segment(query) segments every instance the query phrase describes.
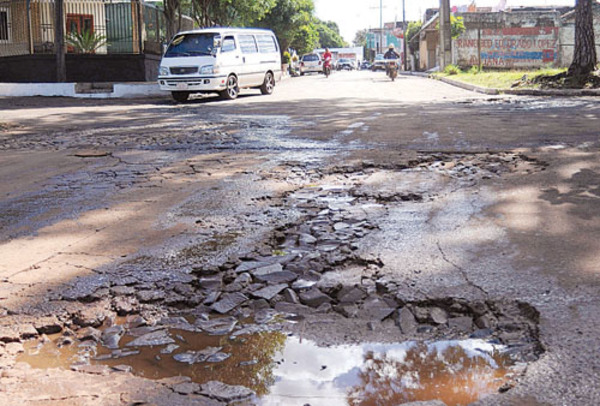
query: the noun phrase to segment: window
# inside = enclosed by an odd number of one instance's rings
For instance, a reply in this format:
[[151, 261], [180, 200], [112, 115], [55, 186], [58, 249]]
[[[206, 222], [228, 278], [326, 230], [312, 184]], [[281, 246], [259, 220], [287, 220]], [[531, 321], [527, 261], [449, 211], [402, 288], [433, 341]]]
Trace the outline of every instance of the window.
[[258, 48], [253, 36], [251, 35], [240, 35], [239, 38], [240, 47], [243, 53], [245, 54], [258, 53]]
[[221, 52], [222, 51], [223, 53], [227, 52], [231, 52], [235, 50], [236, 49], [234, 37], [228, 36], [223, 41]]
[[259, 47], [261, 53], [273, 53], [277, 52], [277, 48], [274, 37], [270, 35], [258, 35], [257, 38], [258, 43]]
[[320, 60], [320, 57], [316, 54], [307, 54], [302, 57], [302, 61], [305, 62], [315, 62]]
[[174, 38], [165, 54], [165, 57], [183, 57], [203, 55], [211, 55], [214, 48], [215, 40], [215, 34], [211, 33], [201, 33], [199, 34], [185, 34], [177, 36]]
[[67, 14], [66, 26], [67, 28], [67, 34], [75, 33], [82, 34], [86, 32], [90, 34], [94, 33], [93, 16], [91, 15], [71, 14]]
[[0, 42], [10, 42], [11, 38], [10, 37], [10, 19], [9, 10], [4, 8], [0, 8]]

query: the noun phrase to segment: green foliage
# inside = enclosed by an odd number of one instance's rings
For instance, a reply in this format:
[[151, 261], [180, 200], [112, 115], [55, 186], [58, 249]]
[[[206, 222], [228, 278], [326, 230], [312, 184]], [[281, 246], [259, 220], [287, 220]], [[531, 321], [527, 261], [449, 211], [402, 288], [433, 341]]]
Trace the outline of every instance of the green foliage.
[[472, 66], [468, 72], [469, 74], [473, 75], [478, 74], [484, 71], [482, 67], [480, 71], [480, 69], [479, 66], [475, 65], [473, 66]]
[[450, 20], [451, 18], [451, 35], [453, 39], [456, 39], [466, 31], [466, 28], [464, 24], [464, 20], [463, 17], [456, 17], [452, 15], [451, 14]]
[[[463, 17], [456, 17], [453, 15], [450, 16], [451, 28], [451, 35], [453, 39], [456, 39], [466, 31], [466, 28], [464, 24], [464, 20]], [[439, 21], [435, 29], [439, 29]]]
[[107, 45], [107, 40], [105, 36], [100, 34], [88, 31], [85, 31], [81, 33], [73, 32], [69, 33], [65, 39], [67, 45], [73, 47], [76, 53], [80, 53], [89, 54], [93, 53], [100, 48]]
[[296, 38], [308, 30], [312, 38], [313, 34], [308, 28], [300, 28], [308, 25], [312, 22], [314, 10], [314, 4], [313, 0], [276, 0], [275, 6], [268, 11], [263, 17], [256, 22], [256, 26], [270, 29], [274, 31], [280, 43], [281, 49], [285, 50], [290, 47]]
[[457, 75], [461, 73], [461, 71], [459, 67], [455, 65], [450, 64], [445, 67], [444, 72], [447, 75]]
[[201, 27], [218, 26], [248, 26], [253, 25], [260, 20], [275, 7], [277, 0], [191, 0], [192, 7], [186, 8], [187, 0], [169, 0], [167, 1], [179, 3], [180, 7], [193, 12], [192, 16]]
[[293, 48], [297, 50], [299, 54], [303, 54], [311, 52], [318, 47], [319, 43], [319, 34], [316, 28], [315, 24], [312, 23], [301, 26], [297, 35], [294, 40], [290, 45]]
[[412, 38], [416, 36], [421, 29], [422, 25], [422, 21], [413, 21], [408, 24], [405, 35], [405, 39], [409, 48], [411, 53], [416, 53], [418, 49], [419, 45], [418, 39], [414, 42], [409, 42]]
[[287, 51], [285, 51], [282, 56], [282, 63], [285, 64], [290, 64], [291, 58], [291, 56], [289, 52]]
[[319, 35], [319, 44], [321, 48], [342, 48], [348, 46], [340, 34], [338, 25], [334, 22], [330, 21], [328, 22], [324, 22], [316, 19], [316, 28]]
[[361, 46], [366, 48], [367, 44], [367, 37], [368, 31], [367, 29], [363, 29], [356, 32], [355, 37], [353, 41], [354, 46], [360, 47]]

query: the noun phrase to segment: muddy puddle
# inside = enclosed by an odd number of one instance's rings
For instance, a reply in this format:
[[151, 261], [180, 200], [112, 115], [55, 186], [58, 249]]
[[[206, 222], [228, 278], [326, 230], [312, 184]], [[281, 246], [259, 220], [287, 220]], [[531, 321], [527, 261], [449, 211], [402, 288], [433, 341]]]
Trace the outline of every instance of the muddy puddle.
[[58, 335], [43, 341], [32, 341], [26, 344], [24, 354], [18, 359], [36, 368], [73, 368], [79, 365], [105, 365], [118, 370], [129, 370], [136, 375], [152, 379], [186, 376], [199, 385], [211, 381], [218, 381], [231, 385], [242, 385], [255, 392], [251, 402], [261, 405], [387, 405], [415, 401], [439, 399], [450, 405], [466, 405], [487, 395], [496, 393], [510, 382], [519, 368], [501, 345], [479, 339], [427, 342], [410, 341], [392, 344], [370, 343], [324, 347], [297, 336], [279, 331], [268, 330], [241, 335], [215, 335], [175, 329], [156, 329], [152, 331], [154, 340], [142, 342], [134, 335], [126, 334], [111, 345], [93, 340], [77, 341], [65, 345], [64, 336]]

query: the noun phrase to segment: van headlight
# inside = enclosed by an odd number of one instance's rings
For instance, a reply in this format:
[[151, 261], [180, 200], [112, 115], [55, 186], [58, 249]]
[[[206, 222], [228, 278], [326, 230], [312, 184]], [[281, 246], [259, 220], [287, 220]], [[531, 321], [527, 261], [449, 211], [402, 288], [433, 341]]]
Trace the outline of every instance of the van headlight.
[[219, 67], [214, 65], [205, 65], [200, 68], [200, 74], [215, 74], [219, 73]]
[[168, 67], [160, 67], [159, 70], [159, 75], [162, 76], [168, 76], [170, 72]]

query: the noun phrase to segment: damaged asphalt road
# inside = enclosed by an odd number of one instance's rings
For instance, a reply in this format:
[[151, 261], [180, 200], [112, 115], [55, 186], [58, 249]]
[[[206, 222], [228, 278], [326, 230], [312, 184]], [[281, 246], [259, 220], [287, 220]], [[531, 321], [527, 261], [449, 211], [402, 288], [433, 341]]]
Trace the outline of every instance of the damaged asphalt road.
[[[500, 346], [509, 361], [506, 375], [496, 379], [483, 399], [463, 398], [480, 405], [599, 405], [600, 294], [600, 155], [597, 128], [600, 104], [592, 99], [488, 98], [419, 78], [401, 78], [393, 84], [372, 72], [344, 72], [332, 76], [326, 84], [334, 89], [324, 93], [321, 76], [285, 80], [270, 98], [248, 93], [230, 104], [203, 98], [181, 106], [164, 99], [145, 101], [73, 101], [65, 99], [0, 99], [0, 400], [2, 404], [211, 405], [238, 404], [319, 404], [317, 398], [288, 396], [277, 387], [242, 376], [253, 370], [281, 381], [286, 361], [264, 356], [285, 343], [299, 338], [321, 346], [448, 342], [474, 339]], [[459, 404], [441, 394], [425, 399], [407, 389], [389, 398], [367, 385], [353, 387], [341, 404], [360, 404], [365, 398], [383, 404], [435, 399]], [[332, 362], [316, 366], [313, 376], [336, 374], [339, 366]], [[58, 353], [70, 355], [58, 364], [48, 361]]]

